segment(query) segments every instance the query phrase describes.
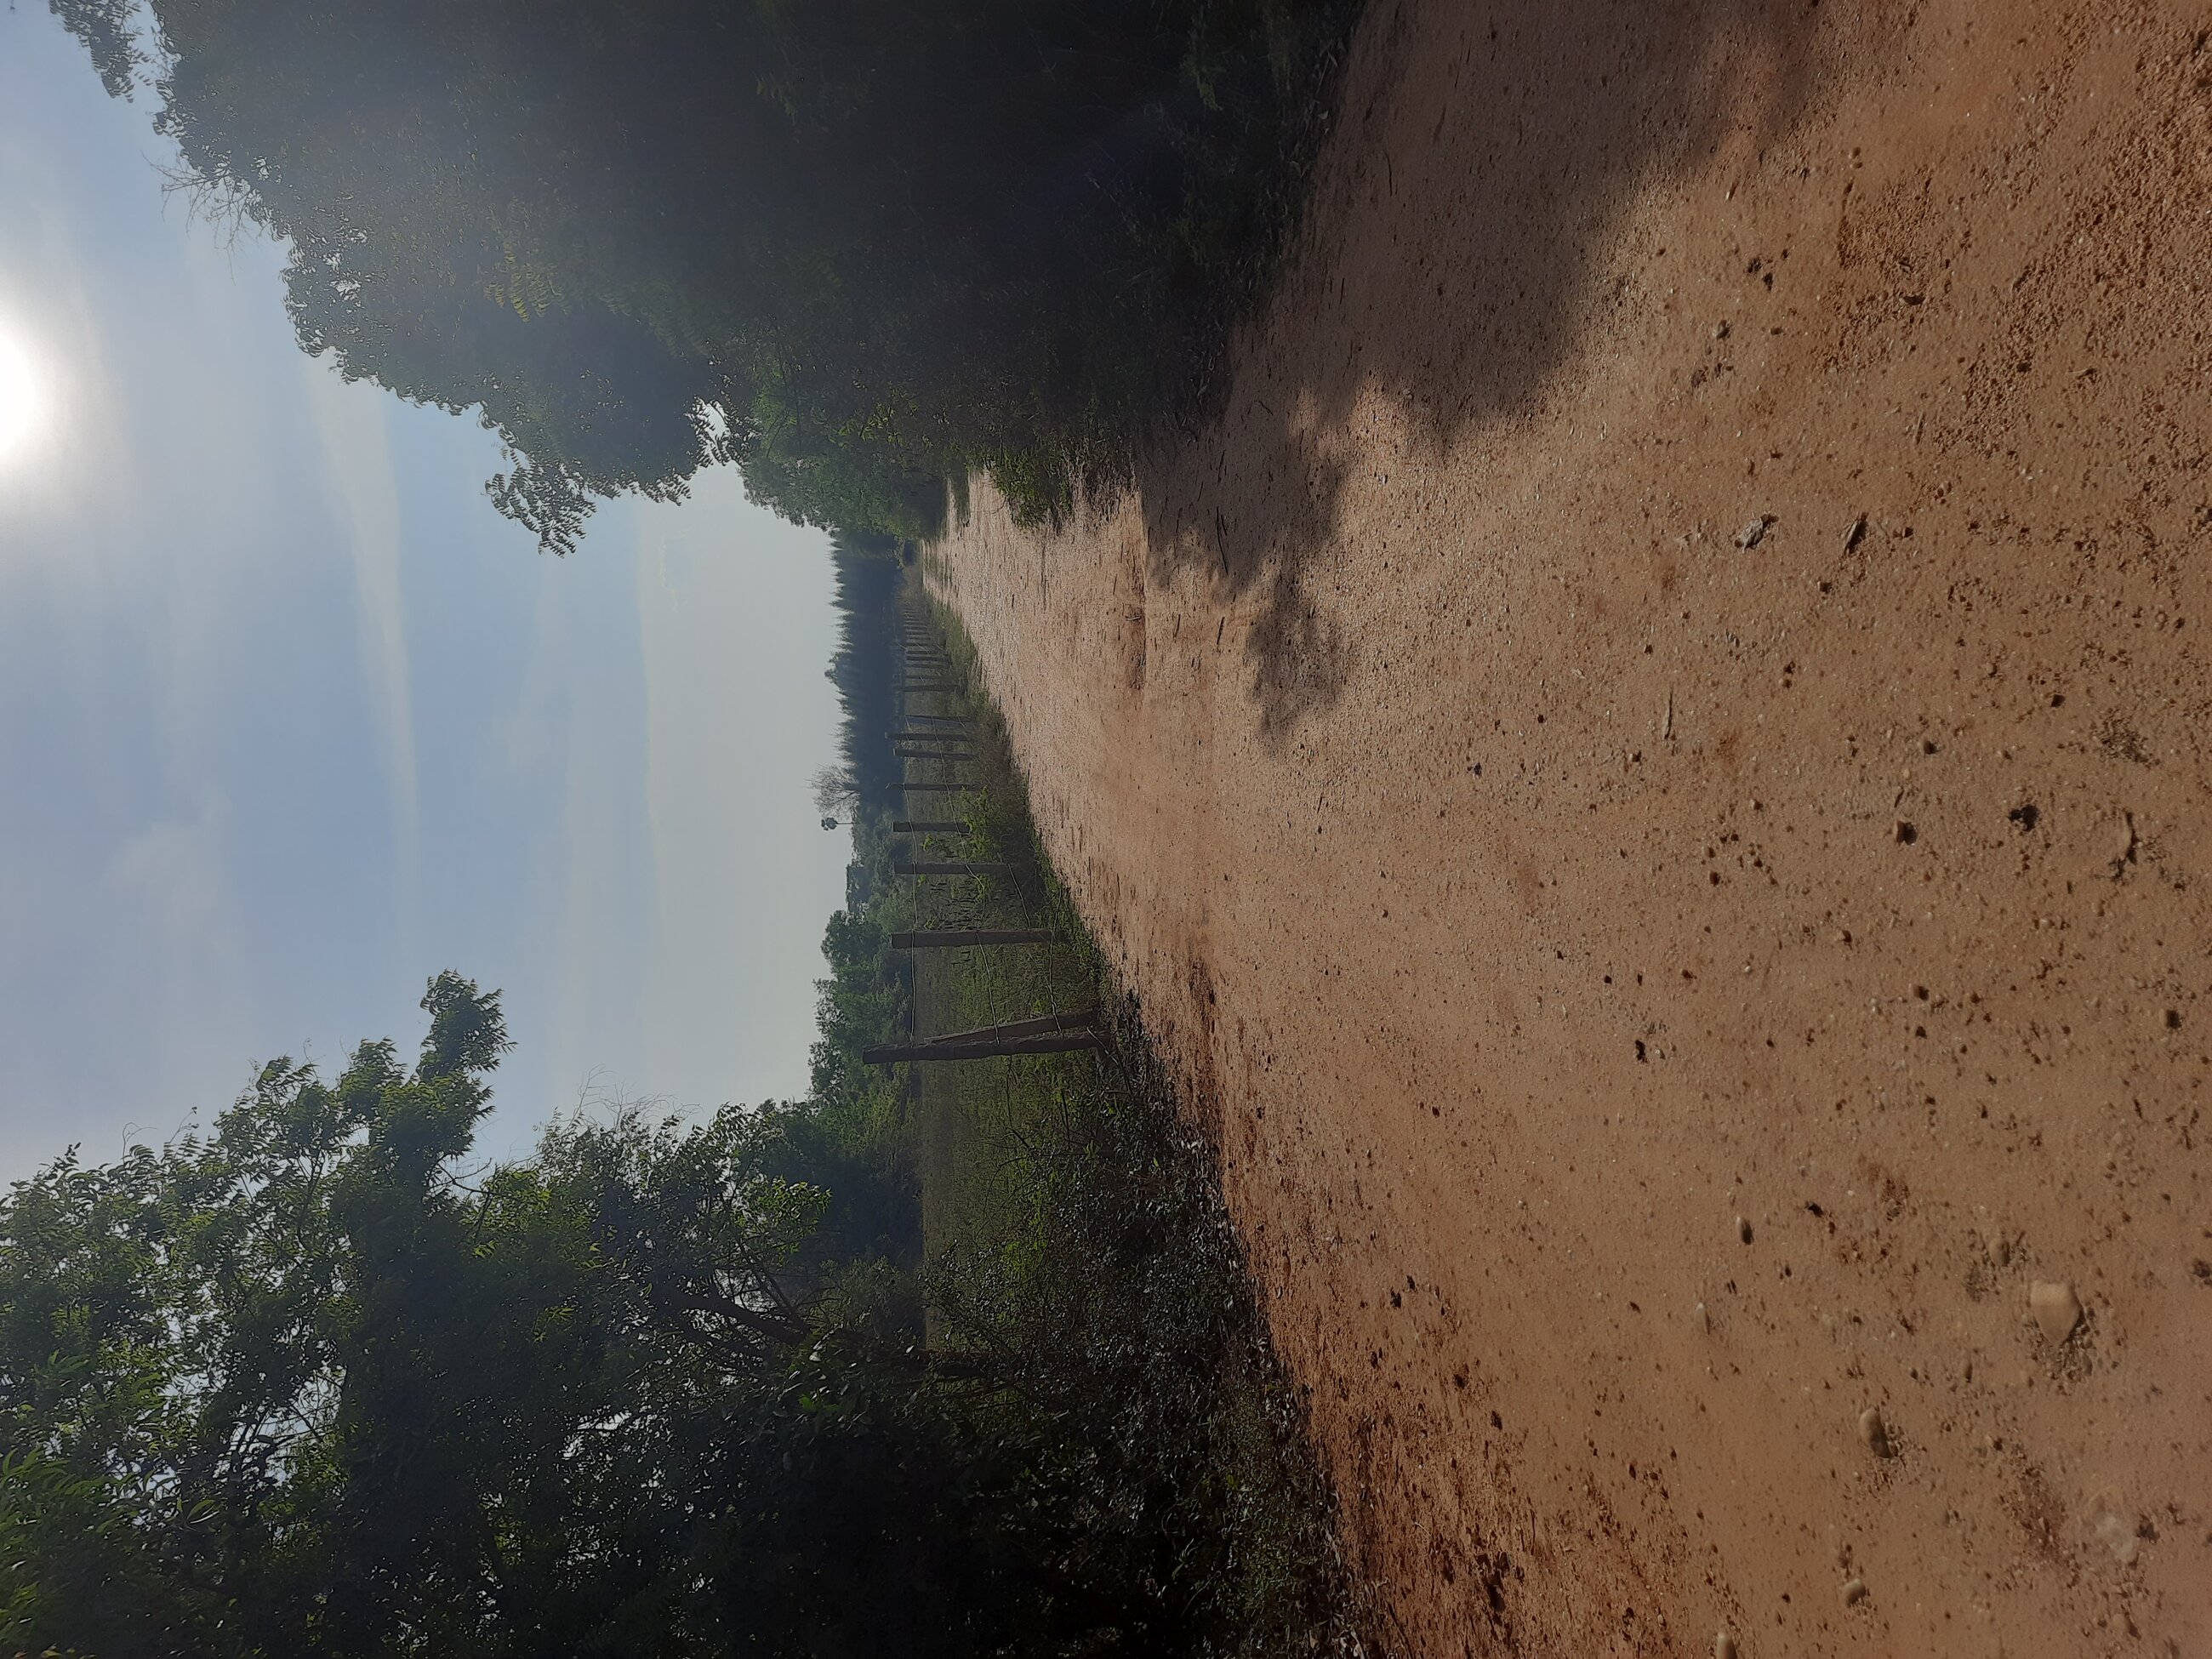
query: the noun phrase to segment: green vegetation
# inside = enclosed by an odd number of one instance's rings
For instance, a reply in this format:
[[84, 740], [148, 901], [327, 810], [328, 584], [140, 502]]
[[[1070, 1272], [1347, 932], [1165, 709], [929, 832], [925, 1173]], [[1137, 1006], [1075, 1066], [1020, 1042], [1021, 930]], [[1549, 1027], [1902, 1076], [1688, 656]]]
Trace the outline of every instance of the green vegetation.
[[[505, 1034], [497, 994], [443, 975], [424, 997], [429, 1034], [411, 1066], [387, 1042], [363, 1043], [336, 1078], [278, 1060], [211, 1129], [97, 1169], [65, 1157], [0, 1200], [0, 1651], [69, 1649], [100, 1659], [213, 1656], [1231, 1655], [1353, 1650], [1322, 1481], [1300, 1444], [1298, 1400], [1273, 1364], [1201, 1146], [1177, 1115], [1125, 1009], [1104, 1053], [963, 1062], [915, 1079], [860, 1064], [858, 1048], [921, 1019], [988, 1019], [1101, 994], [1102, 966], [1042, 861], [1001, 732], [979, 708], [982, 782], [957, 848], [1021, 868], [970, 901], [982, 918], [1058, 927], [1064, 945], [897, 957], [887, 939], [950, 902], [891, 878], [885, 817], [866, 810], [857, 828], [878, 896], [831, 920], [811, 1097], [680, 1124], [623, 1109], [556, 1121], [531, 1160], [493, 1166], [470, 1156]], [[848, 648], [872, 625], [860, 602], [846, 612]]]
[[[860, 838], [878, 867], [877, 900], [830, 924], [816, 1097], [870, 1097], [874, 1121], [896, 1123], [916, 1160], [931, 1349], [942, 1374], [991, 1380], [976, 1399], [1072, 1523], [1064, 1559], [1129, 1597], [1091, 1651], [1284, 1654], [1352, 1649], [1346, 1586], [1330, 1549], [1328, 1492], [1302, 1441], [1303, 1409], [1272, 1353], [1213, 1176], [1212, 1152], [1178, 1113], [1170, 1088], [1036, 843], [1024, 789], [993, 709], [975, 701], [979, 761], [960, 769], [981, 786], [968, 800], [965, 833], [939, 839], [934, 854], [1017, 867], [1008, 878], [899, 881], [890, 875], [893, 842], [866, 813]], [[1099, 1054], [1009, 1057], [914, 1067], [902, 1079], [858, 1062], [859, 1047], [900, 1031], [963, 1029], [1095, 1002], [1108, 1006], [1110, 1041]], [[1052, 927], [1060, 945], [896, 953], [887, 948], [891, 932], [943, 925]]]
[[151, 37], [141, 40], [120, 0], [49, 0], [117, 94], [149, 88], [204, 202], [289, 243], [289, 306], [302, 346], [411, 400], [478, 414], [514, 457], [490, 487], [495, 503], [557, 551], [572, 547], [594, 499], [630, 489], [670, 498], [702, 464], [736, 460], [755, 498], [802, 522], [915, 537], [940, 520], [947, 479], [982, 466], [1030, 514], [1054, 512], [1075, 474], [1118, 467], [1145, 427], [1200, 394], [1229, 324], [1256, 291], [1291, 223], [1357, 0], [952, 0], [922, 7], [854, 0], [798, 5], [685, 1], [150, 0]]

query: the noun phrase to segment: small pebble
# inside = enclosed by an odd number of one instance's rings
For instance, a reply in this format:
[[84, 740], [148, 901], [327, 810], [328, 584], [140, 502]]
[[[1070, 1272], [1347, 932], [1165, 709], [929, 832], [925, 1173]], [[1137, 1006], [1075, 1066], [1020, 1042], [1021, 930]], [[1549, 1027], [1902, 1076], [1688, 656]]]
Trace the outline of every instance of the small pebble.
[[1846, 1581], [1842, 1588], [1841, 1595], [1844, 1604], [1848, 1607], [1855, 1606], [1866, 1598], [1868, 1592], [1867, 1588], [1861, 1578], [1854, 1577]]
[[1709, 1334], [1711, 1329], [1711, 1319], [1705, 1304], [1701, 1301], [1693, 1305], [1692, 1321], [1700, 1334]]
[[1761, 514], [1747, 524], [1736, 537], [1736, 545], [1747, 550], [1757, 546], [1763, 539], [1773, 520], [1771, 515]]
[[1887, 1458], [1892, 1455], [1893, 1448], [1885, 1420], [1878, 1409], [1871, 1407], [1862, 1413], [1858, 1420], [1858, 1431], [1861, 1439], [1876, 1456]]
[[2063, 1344], [2079, 1326], [2084, 1310], [2069, 1284], [2038, 1281], [2031, 1285], [2029, 1300], [2032, 1314], [2047, 1340], [2054, 1346]]
[[1753, 1231], [1752, 1224], [1747, 1218], [1740, 1215], [1736, 1218], [1735, 1225], [1738, 1236], [1741, 1243], [1747, 1245], [1753, 1242]]
[[1717, 1635], [1714, 1644], [1715, 1659], [1736, 1659], [1739, 1652], [1738, 1646], [1734, 1638], [1723, 1630]]

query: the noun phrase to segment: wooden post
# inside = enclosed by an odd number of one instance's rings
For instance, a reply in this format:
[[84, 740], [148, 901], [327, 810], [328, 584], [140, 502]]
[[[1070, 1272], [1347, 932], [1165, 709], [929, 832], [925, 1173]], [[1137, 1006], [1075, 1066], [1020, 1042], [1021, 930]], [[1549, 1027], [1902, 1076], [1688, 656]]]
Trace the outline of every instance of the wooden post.
[[895, 933], [890, 935], [890, 948], [899, 950], [1040, 944], [1054, 943], [1059, 936], [1049, 929], [1042, 928], [971, 929], [945, 929]]
[[894, 872], [900, 875], [927, 876], [1000, 875], [1015, 872], [1020, 866], [1014, 864], [1002, 862], [948, 861], [898, 861], [894, 864]]
[[861, 1051], [864, 1063], [888, 1064], [903, 1061], [985, 1058], [1001, 1055], [1058, 1053], [1098, 1047], [1102, 1040], [1095, 1027], [1098, 1010], [1095, 1006], [1064, 1013], [1032, 1018], [911, 1042], [871, 1045]]

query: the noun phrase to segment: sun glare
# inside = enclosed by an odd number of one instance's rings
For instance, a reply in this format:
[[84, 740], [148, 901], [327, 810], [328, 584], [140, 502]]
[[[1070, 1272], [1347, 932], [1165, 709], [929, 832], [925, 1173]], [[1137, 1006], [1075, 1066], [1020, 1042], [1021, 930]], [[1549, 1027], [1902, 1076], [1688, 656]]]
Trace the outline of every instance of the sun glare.
[[0, 325], [0, 465], [20, 460], [33, 447], [46, 423], [47, 400], [38, 368], [28, 349], [13, 331]]

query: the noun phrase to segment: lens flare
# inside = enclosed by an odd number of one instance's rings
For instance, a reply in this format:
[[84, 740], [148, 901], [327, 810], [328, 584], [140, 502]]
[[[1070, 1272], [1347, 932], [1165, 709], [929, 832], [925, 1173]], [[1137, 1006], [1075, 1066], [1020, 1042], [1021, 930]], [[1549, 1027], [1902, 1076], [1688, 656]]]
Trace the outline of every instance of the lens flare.
[[37, 367], [27, 346], [12, 332], [0, 326], [0, 465], [18, 459], [32, 448], [46, 422], [46, 400]]

